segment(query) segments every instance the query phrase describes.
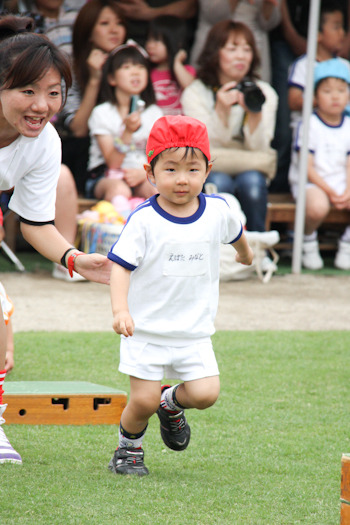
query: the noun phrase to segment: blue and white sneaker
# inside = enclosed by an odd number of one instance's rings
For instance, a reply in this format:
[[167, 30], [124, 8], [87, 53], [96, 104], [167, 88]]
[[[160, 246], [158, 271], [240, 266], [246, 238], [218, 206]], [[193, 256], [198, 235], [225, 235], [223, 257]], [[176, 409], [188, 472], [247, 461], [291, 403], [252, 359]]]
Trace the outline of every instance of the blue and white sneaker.
[[[186, 449], [190, 441], [191, 430], [189, 424], [188, 424], [183, 410], [174, 412], [167, 410], [160, 405], [157, 411], [157, 414], [160, 421], [160, 430], [162, 439], [166, 446], [173, 450], [180, 451]], [[162, 385], [162, 391], [170, 387], [169, 385]]]

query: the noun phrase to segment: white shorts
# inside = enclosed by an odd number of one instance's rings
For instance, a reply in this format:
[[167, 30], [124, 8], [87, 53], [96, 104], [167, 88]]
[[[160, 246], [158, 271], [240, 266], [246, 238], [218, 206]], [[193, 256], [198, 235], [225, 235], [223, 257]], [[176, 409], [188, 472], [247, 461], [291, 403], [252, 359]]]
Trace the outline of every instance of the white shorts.
[[135, 340], [131, 337], [127, 338], [122, 337], [120, 345], [120, 358], [119, 371], [128, 375], [147, 380], [161, 381], [165, 377], [169, 379], [179, 379], [183, 381], [189, 381], [219, 375], [219, 371], [212, 345], [211, 339], [199, 342], [195, 342], [187, 346], [177, 347], [156, 345], [141, 341]]

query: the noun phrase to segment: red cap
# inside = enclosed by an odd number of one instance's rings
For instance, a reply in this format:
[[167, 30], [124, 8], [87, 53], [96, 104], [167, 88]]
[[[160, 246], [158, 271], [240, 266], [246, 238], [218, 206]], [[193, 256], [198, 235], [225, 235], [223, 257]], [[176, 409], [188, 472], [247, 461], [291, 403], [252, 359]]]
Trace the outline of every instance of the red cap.
[[198, 120], [191, 117], [179, 115], [168, 115], [160, 118], [154, 123], [149, 136], [146, 147], [146, 151], [148, 162], [165, 150], [176, 147], [192, 147], [200, 149], [209, 161], [210, 159], [210, 151], [209, 140], [206, 126]]

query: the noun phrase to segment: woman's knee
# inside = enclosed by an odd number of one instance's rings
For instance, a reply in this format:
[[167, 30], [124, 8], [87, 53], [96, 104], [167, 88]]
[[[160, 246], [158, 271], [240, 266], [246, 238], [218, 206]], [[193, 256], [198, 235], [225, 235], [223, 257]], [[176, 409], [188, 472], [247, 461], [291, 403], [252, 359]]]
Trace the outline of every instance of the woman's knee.
[[237, 175], [237, 179], [238, 193], [246, 198], [248, 198], [252, 201], [259, 201], [267, 199], [267, 193], [266, 177], [262, 173], [258, 171], [252, 170]]
[[221, 172], [211, 172], [208, 177], [207, 182], [210, 183], [215, 184], [219, 193], [230, 193], [234, 194], [235, 188], [234, 183], [232, 178], [229, 174]]

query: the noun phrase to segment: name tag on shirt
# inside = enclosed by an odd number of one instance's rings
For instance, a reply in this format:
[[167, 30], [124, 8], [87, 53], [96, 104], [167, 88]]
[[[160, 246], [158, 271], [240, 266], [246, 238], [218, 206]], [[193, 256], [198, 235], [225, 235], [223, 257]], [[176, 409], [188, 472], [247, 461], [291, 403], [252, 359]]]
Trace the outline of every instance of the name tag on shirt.
[[198, 276], [207, 274], [209, 269], [209, 243], [201, 242], [196, 243], [187, 244], [175, 243], [170, 243], [165, 246], [163, 258], [163, 275], [172, 276]]

